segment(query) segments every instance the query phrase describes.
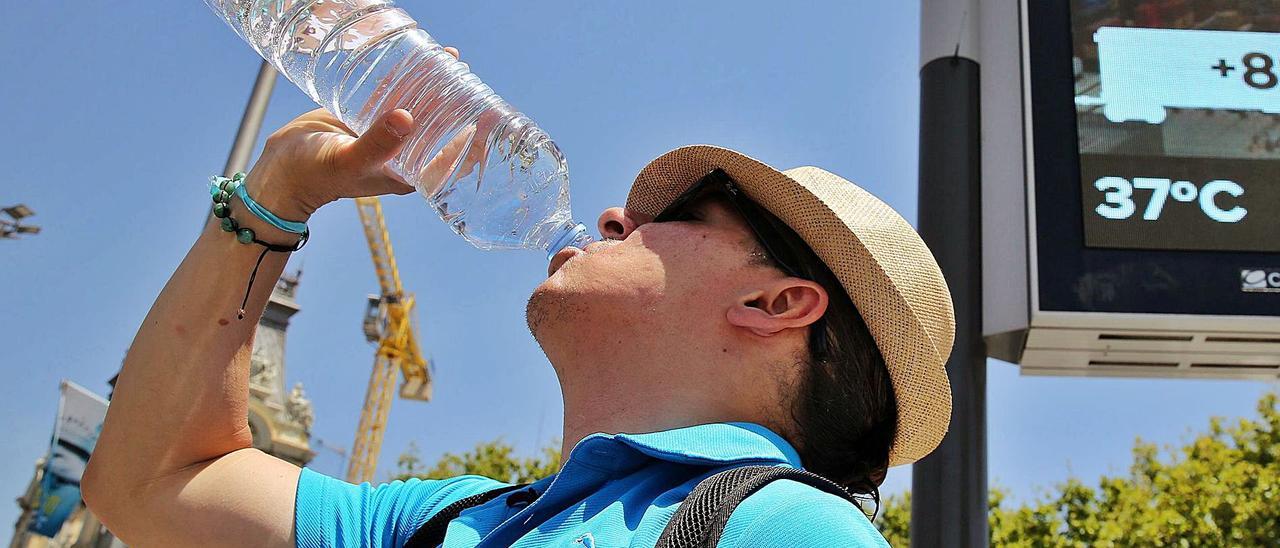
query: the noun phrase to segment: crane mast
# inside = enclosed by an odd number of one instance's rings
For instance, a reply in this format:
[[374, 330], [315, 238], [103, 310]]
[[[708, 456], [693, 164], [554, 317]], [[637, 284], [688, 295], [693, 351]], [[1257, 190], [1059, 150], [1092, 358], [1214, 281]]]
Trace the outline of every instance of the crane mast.
[[376, 344], [375, 358], [347, 470], [347, 480], [353, 483], [372, 482], [394, 393], [393, 389], [398, 372], [404, 376], [400, 391], [401, 398], [428, 401], [431, 395], [431, 379], [426, 360], [421, 355], [413, 313], [415, 302], [414, 295], [403, 290], [396, 262], [379, 199], [375, 197], [355, 199], [380, 287], [380, 296], [370, 297], [364, 323], [366, 339]]

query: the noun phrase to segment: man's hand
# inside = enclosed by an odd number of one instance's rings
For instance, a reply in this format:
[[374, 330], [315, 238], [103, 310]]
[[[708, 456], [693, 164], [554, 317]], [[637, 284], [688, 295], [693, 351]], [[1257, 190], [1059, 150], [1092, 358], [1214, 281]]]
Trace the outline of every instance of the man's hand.
[[[357, 137], [351, 129], [324, 109], [317, 109], [299, 116], [270, 135], [261, 155], [248, 176], [246, 190], [267, 209], [288, 220], [304, 221], [323, 205], [341, 199], [414, 192], [415, 188], [398, 176], [388, 164], [403, 148], [405, 141], [415, 130], [415, 120], [407, 110], [397, 109], [384, 113], [374, 121], [364, 135]], [[451, 166], [460, 146], [447, 146], [423, 172], [422, 177], [442, 178], [447, 172], [439, 166]], [[445, 51], [457, 58], [459, 54], [455, 48], [447, 47]], [[440, 181], [421, 179], [422, 184], [436, 184]]]

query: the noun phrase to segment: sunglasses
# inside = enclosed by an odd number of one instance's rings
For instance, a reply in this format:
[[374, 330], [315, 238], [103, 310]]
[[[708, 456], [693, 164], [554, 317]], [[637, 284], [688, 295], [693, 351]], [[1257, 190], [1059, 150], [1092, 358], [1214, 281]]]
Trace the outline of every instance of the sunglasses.
[[690, 207], [703, 197], [716, 194], [723, 195], [736, 211], [746, 222], [767, 257], [781, 270], [789, 276], [807, 279], [812, 277], [804, 275], [798, 267], [798, 257], [781, 235], [776, 225], [779, 221], [744, 194], [735, 181], [723, 170], [715, 169], [704, 176], [683, 192], [654, 218], [653, 222], [667, 222], [685, 219]]

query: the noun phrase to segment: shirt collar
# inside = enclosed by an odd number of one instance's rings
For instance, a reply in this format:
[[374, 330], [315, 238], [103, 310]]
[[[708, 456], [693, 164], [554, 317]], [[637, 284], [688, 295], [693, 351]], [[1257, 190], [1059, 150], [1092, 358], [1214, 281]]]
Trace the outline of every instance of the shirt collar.
[[779, 435], [758, 424], [737, 422], [706, 424], [648, 433], [630, 434], [594, 434], [579, 442], [571, 453], [570, 459], [589, 465], [601, 466], [607, 460], [615, 461], [620, 456], [616, 450], [625, 447], [651, 458], [683, 464], [710, 466], [747, 462], [782, 464], [801, 467], [800, 458], [794, 448]]

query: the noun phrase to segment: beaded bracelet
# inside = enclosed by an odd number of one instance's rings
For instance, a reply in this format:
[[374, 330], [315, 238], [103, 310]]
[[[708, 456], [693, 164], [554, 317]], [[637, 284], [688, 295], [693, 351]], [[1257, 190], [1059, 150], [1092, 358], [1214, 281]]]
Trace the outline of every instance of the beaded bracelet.
[[[309, 239], [309, 229], [305, 223], [282, 219], [259, 204], [249, 196], [244, 185], [245, 174], [239, 171], [230, 178], [217, 176], [210, 177], [210, 192], [213, 202], [213, 215], [220, 219], [220, 226], [223, 231], [235, 233], [237, 240], [242, 244], [257, 244], [264, 247], [251, 273], [237, 318], [242, 320], [245, 315], [245, 308], [260, 265], [268, 252], [292, 252], [302, 249]], [[247, 210], [272, 226], [283, 231], [301, 235], [293, 247], [273, 244], [258, 239], [252, 229], [241, 226], [231, 215], [230, 201], [233, 195], [239, 198]]]

